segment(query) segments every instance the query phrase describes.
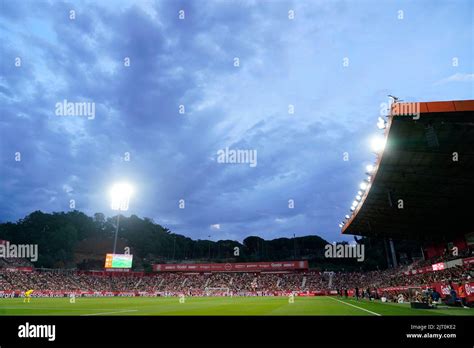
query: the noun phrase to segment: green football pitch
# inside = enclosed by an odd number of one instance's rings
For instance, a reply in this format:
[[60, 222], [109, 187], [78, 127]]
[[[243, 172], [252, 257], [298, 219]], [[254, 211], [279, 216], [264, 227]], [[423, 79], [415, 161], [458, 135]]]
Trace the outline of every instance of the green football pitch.
[[323, 315], [356, 316], [375, 316], [444, 315], [474, 315], [474, 309], [454, 308], [445, 307], [436, 309], [411, 309], [409, 304], [384, 303], [334, 297], [295, 297], [294, 302], [290, 303], [287, 297], [188, 297], [181, 304], [178, 297], [112, 297], [110, 298], [76, 298], [75, 303], [70, 303], [69, 298], [32, 298], [30, 303], [23, 303], [23, 298], [0, 298], [0, 315], [21, 315], [25, 316], [38, 315], [106, 316], [145, 315], [206, 315], [234, 315], [238, 316], [261, 315], [283, 316], [288, 315]]

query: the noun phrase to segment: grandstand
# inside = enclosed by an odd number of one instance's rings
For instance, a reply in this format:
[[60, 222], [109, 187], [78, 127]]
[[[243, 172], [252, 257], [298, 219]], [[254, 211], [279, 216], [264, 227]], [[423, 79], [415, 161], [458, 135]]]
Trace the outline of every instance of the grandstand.
[[25, 289], [36, 289], [35, 296], [42, 297], [59, 297], [74, 294], [78, 296], [167, 296], [207, 296], [209, 289], [227, 289], [214, 294], [240, 296], [286, 296], [293, 294], [304, 296], [334, 295], [345, 290], [352, 296], [355, 288], [364, 289], [368, 298], [379, 298], [385, 295], [394, 300], [400, 292], [405, 293], [409, 287], [417, 287], [421, 289], [437, 288], [444, 299], [447, 294], [441, 290], [445, 284], [463, 284], [468, 291], [470, 301], [474, 301], [474, 283], [472, 282], [474, 257], [462, 259], [461, 266], [442, 269], [437, 271], [422, 269], [420, 271], [408, 272], [400, 268], [381, 271], [361, 272], [338, 272], [332, 273], [308, 270], [294, 270], [275, 272], [254, 272], [242, 271], [238, 272], [216, 271], [199, 272], [179, 271], [166, 271], [153, 273], [133, 272], [88, 272], [69, 270], [17, 270], [9, 268], [0, 269], [0, 297], [20, 297]]
[[[472, 255], [474, 230], [474, 223], [465, 217], [470, 215], [471, 201], [474, 196], [474, 108], [474, 100], [458, 101], [407, 103], [395, 102], [391, 106], [385, 131], [385, 147], [368, 173], [359, 202], [353, 205], [351, 215], [346, 217], [342, 224], [342, 233], [385, 239], [388, 263], [395, 269], [398, 265], [394, 239], [421, 241], [423, 245], [425, 268], [421, 262], [411, 265], [403, 274], [416, 276], [406, 278], [405, 285], [416, 283], [420, 284], [428, 280], [441, 282], [430, 286], [440, 289], [453, 287], [453, 275], [467, 265], [466, 270], [470, 268], [471, 257], [462, 262], [462, 256]], [[466, 291], [471, 294], [472, 285], [466, 285]], [[466, 274], [465, 279], [471, 283], [472, 277]]]
[[[373, 169], [369, 174], [370, 178], [361, 200], [352, 214], [344, 222], [342, 233], [347, 234], [391, 238], [447, 241], [452, 241], [474, 231], [474, 223], [466, 217], [470, 216], [474, 189], [474, 100], [458, 101], [409, 103], [396, 103], [392, 105], [385, 130], [386, 144], [383, 153], [379, 154]], [[417, 104], [418, 115], [404, 111], [410, 109], [407, 104]], [[399, 199], [403, 204], [403, 208], [399, 208]]]

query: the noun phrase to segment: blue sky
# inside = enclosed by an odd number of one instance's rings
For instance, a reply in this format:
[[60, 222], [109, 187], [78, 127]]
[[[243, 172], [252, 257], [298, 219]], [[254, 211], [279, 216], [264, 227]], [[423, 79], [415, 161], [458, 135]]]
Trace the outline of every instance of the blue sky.
[[[98, 211], [112, 216], [106, 194], [112, 182], [126, 180], [136, 187], [128, 213], [148, 217], [178, 233], [195, 238], [238, 239], [253, 235], [269, 238], [317, 234], [330, 241], [353, 238], [340, 236], [339, 221], [348, 211], [367, 164], [376, 160], [367, 140], [380, 131], [375, 127], [382, 103], [388, 103], [388, 93], [409, 101], [473, 99], [473, 3], [469, 1], [208, 1], [34, 1], [0, 0], [0, 221], [14, 221], [35, 210], [67, 212], [72, 198], [78, 210], [91, 214]], [[217, 151], [225, 148], [257, 150], [258, 165], [226, 164], [217, 162]], [[95, 103], [95, 118], [55, 115], [55, 104], [62, 101]], [[294, 105], [294, 114], [287, 113], [289, 104]], [[179, 105], [185, 105], [185, 114], [179, 114]], [[185, 200], [185, 209], [179, 208], [179, 199]], [[125, 57], [130, 57], [130, 66], [124, 66]], [[342, 160], [344, 152], [349, 153], [349, 161]], [[288, 200], [294, 200], [294, 208], [289, 208]], [[186, 19], [177, 17], [182, 9]], [[233, 66], [237, 56], [241, 66]], [[287, 18], [292, 9], [295, 19]]]

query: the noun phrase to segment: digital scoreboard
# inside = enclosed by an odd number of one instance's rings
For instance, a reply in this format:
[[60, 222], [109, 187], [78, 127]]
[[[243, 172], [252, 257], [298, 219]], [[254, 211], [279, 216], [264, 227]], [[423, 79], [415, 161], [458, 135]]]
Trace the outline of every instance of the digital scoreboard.
[[133, 255], [129, 254], [106, 254], [105, 264], [105, 268], [130, 268], [132, 267], [132, 263]]

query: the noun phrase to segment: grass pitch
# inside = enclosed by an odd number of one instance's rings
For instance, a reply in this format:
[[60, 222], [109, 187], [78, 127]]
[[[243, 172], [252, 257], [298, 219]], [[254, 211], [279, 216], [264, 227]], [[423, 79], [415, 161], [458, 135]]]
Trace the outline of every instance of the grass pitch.
[[287, 297], [188, 297], [181, 304], [178, 297], [112, 297], [110, 298], [76, 298], [75, 303], [70, 303], [69, 298], [32, 298], [30, 303], [23, 303], [23, 298], [0, 298], [0, 315], [7, 316], [57, 315], [84, 316], [124, 316], [133, 315], [196, 316], [200, 315], [209, 316], [219, 315], [236, 316], [268, 315], [275, 316], [297, 315], [372, 316], [449, 315], [474, 315], [474, 309], [454, 308], [445, 307], [431, 310], [419, 309], [411, 309], [409, 304], [382, 303], [378, 301], [371, 302], [364, 300], [347, 299], [336, 297], [295, 297], [294, 303], [290, 303]]

